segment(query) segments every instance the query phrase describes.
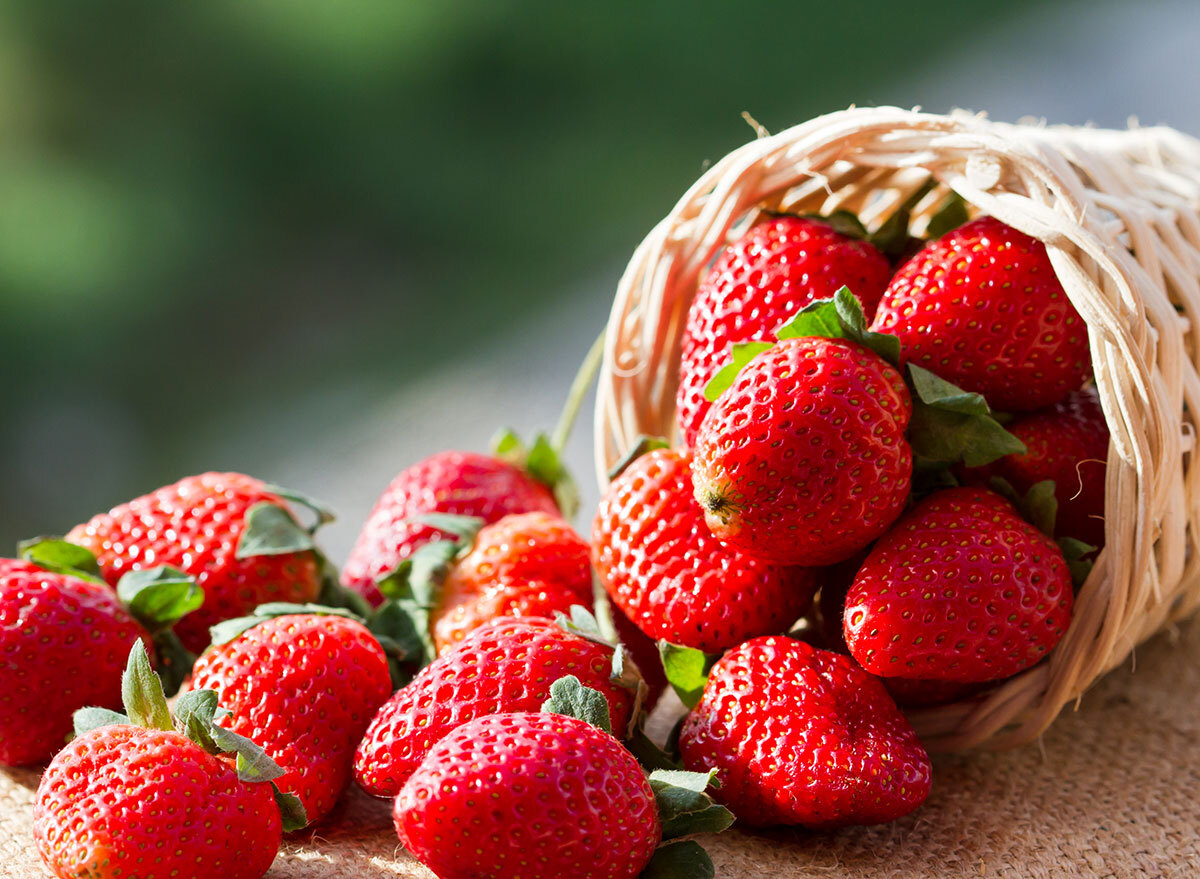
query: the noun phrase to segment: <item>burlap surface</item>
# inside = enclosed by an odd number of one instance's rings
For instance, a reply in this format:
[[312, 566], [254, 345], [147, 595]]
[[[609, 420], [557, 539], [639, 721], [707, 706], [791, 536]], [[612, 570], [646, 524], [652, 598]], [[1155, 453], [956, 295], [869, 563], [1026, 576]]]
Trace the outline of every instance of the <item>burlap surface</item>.
[[[1065, 712], [1038, 743], [1004, 753], [974, 753], [935, 757], [934, 792], [917, 814], [888, 826], [820, 835], [791, 830], [729, 833], [704, 839], [722, 878], [814, 876], [895, 877], [973, 876], [1048, 879], [1052, 877], [1200, 877], [1200, 625], [1190, 623], [1177, 633], [1160, 636], [1138, 650], [1135, 669], [1117, 669], [1086, 694], [1078, 712]], [[387, 805], [353, 793], [328, 825], [301, 841], [288, 842], [268, 875], [277, 879], [346, 879], [377, 876], [430, 877], [397, 845]], [[35, 771], [0, 772], [0, 875], [17, 879], [47, 876], [31, 842], [31, 803], [38, 776]]]

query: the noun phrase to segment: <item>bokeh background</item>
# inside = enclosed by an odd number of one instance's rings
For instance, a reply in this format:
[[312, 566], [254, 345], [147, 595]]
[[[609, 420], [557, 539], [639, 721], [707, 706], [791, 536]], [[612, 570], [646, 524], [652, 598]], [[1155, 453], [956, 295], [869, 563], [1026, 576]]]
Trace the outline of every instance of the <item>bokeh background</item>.
[[[332, 556], [341, 559], [378, 491], [403, 466], [441, 447], [484, 448], [497, 425], [550, 426], [577, 361], [601, 327], [624, 259], [706, 163], [754, 136], [739, 116], [746, 109], [772, 131], [849, 103], [987, 109], [995, 118], [1123, 125], [1130, 116], [1200, 134], [1200, 5], [1191, 0], [972, 3], [871, 0], [848, 4], [804, 2], [501, 2], [366, 0], [45, 3], [0, 1], [0, 547], [36, 533], [60, 533], [90, 514], [194, 471], [237, 468], [323, 496], [343, 514], [325, 537]], [[571, 445], [571, 460], [592, 500], [588, 417]]]

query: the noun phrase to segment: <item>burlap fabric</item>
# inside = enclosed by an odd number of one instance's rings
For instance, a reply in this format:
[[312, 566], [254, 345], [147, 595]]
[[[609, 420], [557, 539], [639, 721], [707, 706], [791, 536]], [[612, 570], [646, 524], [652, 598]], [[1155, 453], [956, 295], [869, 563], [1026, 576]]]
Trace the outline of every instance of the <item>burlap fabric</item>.
[[[796, 830], [728, 833], [703, 839], [723, 879], [850, 876], [859, 879], [914, 877], [1009, 877], [1013, 879], [1056, 879], [1060, 877], [1179, 877], [1200, 876], [1200, 626], [1195, 621], [1139, 647], [1133, 670], [1127, 664], [1086, 693], [1077, 712], [1068, 711], [1035, 743], [1004, 753], [978, 752], [936, 756], [933, 793], [918, 813], [887, 826], [816, 835]], [[269, 874], [276, 879], [357, 879], [361, 877], [431, 877], [399, 845], [391, 828], [388, 804], [350, 793], [331, 822], [301, 841], [287, 843]], [[0, 875], [13, 879], [49, 876], [31, 843], [32, 803], [37, 771], [0, 772]]]

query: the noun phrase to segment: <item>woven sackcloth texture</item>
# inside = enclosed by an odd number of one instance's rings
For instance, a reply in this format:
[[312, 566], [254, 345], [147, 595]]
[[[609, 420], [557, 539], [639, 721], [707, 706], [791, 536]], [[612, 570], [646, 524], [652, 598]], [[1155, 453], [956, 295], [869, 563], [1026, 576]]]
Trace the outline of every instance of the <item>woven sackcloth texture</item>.
[[[1005, 752], [936, 756], [933, 791], [927, 803], [913, 815], [889, 825], [817, 835], [798, 830], [746, 833], [735, 831], [703, 838], [723, 879], [844, 876], [862, 879], [945, 877], [1009, 877], [1013, 879], [1052, 879], [1071, 877], [1200, 877], [1200, 692], [1200, 623], [1187, 623], [1181, 631], [1162, 635], [1137, 650], [1134, 673], [1126, 666], [1089, 691], [1077, 712], [1066, 712], [1038, 743]], [[313, 838], [287, 844], [268, 875], [277, 879], [356, 879], [370, 877], [431, 877], [398, 846], [387, 806], [355, 793]], [[34, 771], [0, 772], [0, 875], [8, 879], [33, 879], [50, 875], [40, 864], [31, 837]]]
[[1194, 330], [1200, 320], [1200, 142], [1165, 127], [1122, 131], [998, 123], [970, 114], [935, 115], [893, 108], [859, 108], [834, 113], [746, 144], [712, 165], [638, 247], [619, 285], [610, 320], [597, 400], [596, 455], [600, 478], [643, 434], [675, 436], [674, 405], [682, 331], [689, 304], [707, 264], [754, 220], [762, 208], [828, 214], [840, 208], [858, 213], [869, 228], [875, 228], [931, 179], [938, 185], [916, 205], [914, 230], [917, 234], [951, 188], [978, 213], [985, 212], [1044, 242], [1066, 292], [1088, 325], [1097, 387], [1112, 435], [1106, 487], [1106, 534], [1106, 547], [1078, 596], [1071, 628], [1047, 661], [1013, 678], [984, 698], [917, 712], [911, 718], [929, 747], [942, 751], [985, 743], [998, 749], [1030, 741], [1104, 673], [1125, 661], [1135, 646], [1200, 605], [1200, 468], [1194, 467], [1195, 413], [1200, 411], [1200, 356]]

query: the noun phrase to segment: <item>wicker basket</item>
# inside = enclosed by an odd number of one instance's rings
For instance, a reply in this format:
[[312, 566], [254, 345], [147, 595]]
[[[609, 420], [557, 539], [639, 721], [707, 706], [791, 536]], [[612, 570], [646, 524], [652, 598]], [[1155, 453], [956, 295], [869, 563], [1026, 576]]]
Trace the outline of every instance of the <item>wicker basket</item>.
[[1200, 142], [1165, 127], [1122, 131], [998, 123], [970, 114], [935, 115], [893, 108], [859, 108], [826, 115], [736, 149], [708, 170], [638, 247], [620, 283], [613, 307], [598, 394], [595, 443], [599, 480], [641, 434], [676, 436], [674, 404], [682, 331], [699, 279], [717, 253], [750, 225], [762, 208], [828, 213], [839, 208], [855, 212], [874, 229], [931, 178], [938, 184], [913, 211], [916, 235], [951, 188], [978, 213], [987, 213], [1044, 242], [1066, 292], [1089, 327], [1095, 378], [1111, 435], [1106, 488], [1106, 546], [1079, 594], [1071, 627], [1049, 658], [978, 699], [913, 712], [909, 715], [930, 748], [1009, 747], [1037, 738], [1066, 704], [1131, 655], [1137, 645], [1200, 605], [1200, 556], [1195, 546], [1200, 525], [1200, 469], [1195, 466], [1195, 413], [1200, 411], [1200, 347], [1191, 328], [1200, 326]]

